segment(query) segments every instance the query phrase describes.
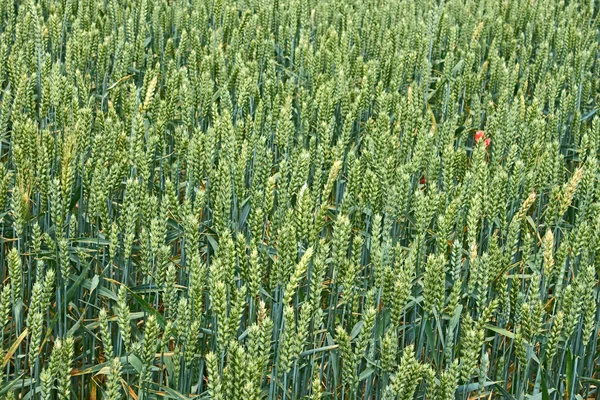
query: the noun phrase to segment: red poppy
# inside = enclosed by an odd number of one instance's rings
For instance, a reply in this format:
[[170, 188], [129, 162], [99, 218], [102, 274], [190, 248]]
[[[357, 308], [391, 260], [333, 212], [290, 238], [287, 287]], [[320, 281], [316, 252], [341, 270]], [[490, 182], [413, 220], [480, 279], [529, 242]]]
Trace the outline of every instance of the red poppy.
[[425, 177], [422, 177], [420, 181], [420, 184], [424, 185], [426, 181]]
[[483, 139], [485, 134], [484, 131], [480, 131], [482, 130], [478, 131], [477, 131], [475, 135], [475, 142], [477, 143], [482, 139]]
[[484, 143], [485, 143], [485, 146], [486, 148], [489, 147], [491, 140], [491, 138], [487, 138]]

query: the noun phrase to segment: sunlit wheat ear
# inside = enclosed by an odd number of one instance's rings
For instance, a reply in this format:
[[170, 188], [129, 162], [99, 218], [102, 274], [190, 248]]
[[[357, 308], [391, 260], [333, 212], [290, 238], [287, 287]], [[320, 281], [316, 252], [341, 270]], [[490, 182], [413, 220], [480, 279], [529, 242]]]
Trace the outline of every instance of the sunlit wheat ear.
[[43, 312], [46, 308], [42, 302], [43, 292], [42, 285], [38, 282], [36, 282], [33, 287], [33, 292], [31, 296], [31, 301], [29, 306], [30, 310], [27, 320], [27, 325], [30, 332], [29, 362], [30, 368], [34, 368], [34, 364], [35, 364], [42, 337]]
[[393, 372], [396, 365], [396, 361], [398, 348], [397, 339], [397, 335], [390, 330], [385, 335], [381, 345], [381, 358], [382, 368], [384, 372], [389, 373]]
[[10, 321], [9, 317], [11, 309], [11, 285], [5, 285], [0, 293], [0, 327], [3, 331], [5, 327], [7, 327]]
[[209, 375], [208, 382], [208, 388], [211, 399], [217, 400], [226, 399], [223, 395], [222, 389], [222, 385], [220, 375], [217, 364], [217, 361], [213, 353], [209, 353], [206, 357], [207, 366]]
[[122, 395], [122, 389], [120, 381], [121, 377], [122, 366], [118, 358], [114, 358], [111, 363], [107, 378], [106, 390], [107, 399], [114, 400], [120, 399]]
[[412, 398], [415, 388], [423, 378], [420, 369], [420, 365], [414, 357], [413, 351], [415, 347], [411, 345], [405, 348], [398, 367], [398, 370], [391, 380], [390, 386], [392, 394], [400, 399], [408, 399]]
[[462, 332], [459, 344], [460, 342], [461, 379], [464, 382], [468, 382], [476, 368], [477, 367], [481, 344], [479, 339], [477, 330], [472, 325], [472, 319], [466, 315], [461, 322], [462, 328]]
[[51, 372], [49, 369], [45, 369], [40, 373], [41, 389], [41, 395], [44, 400], [52, 399], [52, 391], [54, 383], [53, 377]]
[[554, 236], [551, 229], [549, 229], [544, 236], [542, 245], [543, 247], [544, 276], [549, 282], [552, 278], [555, 273], [554, 267], [555, 265], [555, 261], [553, 253], [554, 241]]
[[553, 359], [556, 354], [558, 349], [558, 345], [561, 339], [561, 334], [563, 329], [564, 319], [564, 315], [562, 311], [560, 311], [553, 317], [552, 325], [550, 329], [550, 333], [547, 340], [546, 344], [545, 353], [545, 358], [546, 364], [549, 368], [552, 364]]
[[57, 371], [57, 381], [58, 383], [57, 390], [60, 399], [69, 399], [71, 395], [71, 365], [73, 361], [74, 347], [74, 340], [72, 337], [68, 337], [63, 343], [62, 348], [61, 346], [58, 362], [59, 368]]
[[336, 340], [339, 347], [339, 353], [342, 366], [342, 379], [346, 387], [350, 390], [352, 389], [355, 383], [356, 379], [354, 367], [354, 357], [352, 351], [350, 337], [341, 326], [338, 326], [336, 330]]
[[149, 316], [146, 325], [142, 352], [143, 372], [141, 376], [144, 383], [145, 384], [151, 380], [152, 370], [153, 367], [157, 349], [160, 342], [159, 337], [160, 333], [160, 329], [155, 317], [153, 316]]
[[99, 319], [101, 338], [106, 358], [109, 359], [114, 356], [114, 353], [112, 341], [112, 334], [108, 319], [107, 313], [105, 309], [101, 309], [99, 313]]
[[8, 255], [8, 269], [10, 280], [10, 285], [13, 305], [22, 300], [22, 268], [21, 259], [18, 250], [15, 248], [13, 248]]
[[124, 286], [120, 286], [118, 294], [117, 309], [117, 321], [119, 329], [120, 335], [121, 340], [125, 351], [129, 351], [131, 344], [131, 332], [130, 315], [130, 311], [129, 307], [127, 303], [127, 290]]
[[425, 310], [430, 314], [439, 313], [442, 309], [444, 299], [445, 285], [445, 260], [442, 254], [441, 256], [432, 256], [428, 259], [425, 271], [423, 292], [425, 301]]

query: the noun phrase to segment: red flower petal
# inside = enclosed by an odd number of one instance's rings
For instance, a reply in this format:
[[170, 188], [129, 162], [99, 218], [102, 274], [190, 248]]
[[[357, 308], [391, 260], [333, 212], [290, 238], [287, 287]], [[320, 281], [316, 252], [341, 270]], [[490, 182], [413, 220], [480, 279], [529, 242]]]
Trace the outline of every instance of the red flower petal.
[[491, 138], [487, 138], [484, 143], [485, 143], [485, 147], [489, 147], [491, 140]]
[[483, 140], [484, 135], [485, 135], [484, 131], [480, 131], [482, 130], [478, 131], [477, 131], [475, 135], [475, 142], [478, 143], [482, 138]]

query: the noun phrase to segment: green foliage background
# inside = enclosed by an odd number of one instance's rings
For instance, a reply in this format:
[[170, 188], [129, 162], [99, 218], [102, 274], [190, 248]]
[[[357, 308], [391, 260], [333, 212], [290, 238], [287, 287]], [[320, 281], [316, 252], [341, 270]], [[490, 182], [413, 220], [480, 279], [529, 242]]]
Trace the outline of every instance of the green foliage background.
[[600, 118], [597, 113], [600, 90], [598, 1], [590, 0], [387, 0], [0, 0], [0, 361], [0, 397], [24, 399], [384, 399], [581, 399], [598, 397], [599, 351], [600, 191], [599, 182]]

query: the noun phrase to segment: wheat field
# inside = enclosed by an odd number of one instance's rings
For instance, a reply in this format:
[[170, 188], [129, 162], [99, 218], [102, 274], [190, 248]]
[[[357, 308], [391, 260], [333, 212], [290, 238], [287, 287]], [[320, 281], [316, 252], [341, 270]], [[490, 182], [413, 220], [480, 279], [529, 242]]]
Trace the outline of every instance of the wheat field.
[[41, 399], [382, 400], [433, 399], [586, 400], [600, 397], [600, 112], [600, 3], [591, 0], [0, 0], [0, 399]]

